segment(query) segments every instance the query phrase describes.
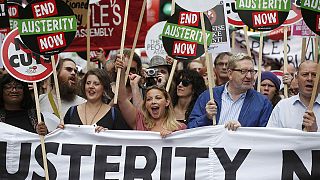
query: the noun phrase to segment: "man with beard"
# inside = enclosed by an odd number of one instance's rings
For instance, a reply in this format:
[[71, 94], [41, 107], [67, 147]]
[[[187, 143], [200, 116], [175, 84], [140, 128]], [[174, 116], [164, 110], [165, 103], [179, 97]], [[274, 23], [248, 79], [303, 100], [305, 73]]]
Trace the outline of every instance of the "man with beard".
[[313, 89], [316, 88], [314, 85], [316, 79], [317, 69], [317, 63], [310, 61], [305, 61], [299, 65], [298, 71], [297, 78], [299, 89], [299, 94], [286, 99], [281, 100], [275, 107], [270, 117], [267, 127], [290, 128], [297, 129], [301, 130], [305, 128], [306, 131], [311, 132], [315, 132], [319, 131], [320, 119], [320, 107], [319, 84], [317, 88], [318, 88], [315, 101], [312, 109], [307, 108], [309, 105], [311, 98]]
[[[68, 109], [72, 106], [74, 106], [85, 102], [86, 100], [77, 95], [77, 82], [78, 84], [77, 70], [75, 62], [71, 59], [65, 58], [67, 59], [63, 59], [59, 60], [59, 63], [57, 67], [57, 73], [59, 85], [60, 94], [62, 106], [60, 111], [61, 113], [61, 118], [63, 119]], [[39, 99], [40, 103], [41, 111], [44, 112], [48, 112], [52, 114], [52, 113], [56, 115], [58, 114], [58, 101], [56, 95], [55, 89], [56, 88], [52, 87], [52, 90], [45, 94], [40, 95]], [[54, 86], [54, 82], [50, 82], [53, 84]]]

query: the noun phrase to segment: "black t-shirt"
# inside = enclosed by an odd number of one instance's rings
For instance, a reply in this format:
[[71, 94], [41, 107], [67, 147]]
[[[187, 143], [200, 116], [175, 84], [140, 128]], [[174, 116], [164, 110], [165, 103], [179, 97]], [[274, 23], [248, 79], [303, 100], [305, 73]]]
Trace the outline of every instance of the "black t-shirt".
[[32, 125], [32, 124], [29, 118], [28, 111], [26, 110], [16, 110], [12, 111], [8, 110], [5, 110], [5, 123], [9, 124], [16, 127], [20, 128], [33, 133], [36, 133], [36, 131]]
[[[122, 116], [120, 111], [117, 108], [113, 107], [106, 113], [106, 115], [99, 120], [96, 124], [105, 128], [107, 128], [111, 130], [131, 130], [131, 129], [126, 123]], [[69, 108], [64, 118], [64, 123], [67, 124], [83, 125], [78, 112], [78, 106], [74, 106]]]

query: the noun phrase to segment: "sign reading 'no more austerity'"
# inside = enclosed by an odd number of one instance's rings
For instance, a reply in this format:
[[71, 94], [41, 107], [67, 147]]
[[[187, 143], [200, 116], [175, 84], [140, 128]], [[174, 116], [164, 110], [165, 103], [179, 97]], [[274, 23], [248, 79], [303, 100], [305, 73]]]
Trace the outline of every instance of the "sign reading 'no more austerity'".
[[46, 55], [51, 55], [56, 54], [63, 51], [73, 40], [76, 32], [77, 26], [77, 20], [72, 10], [67, 4], [60, 0], [36, 0], [26, 6], [23, 11], [19, 14], [20, 20], [18, 24], [19, 30], [20, 35], [23, 42], [28, 48], [35, 52], [39, 54]]
[[241, 19], [247, 26], [253, 29], [260, 31], [268, 31], [276, 28], [280, 26], [286, 20], [288, 15], [291, 8], [291, 1], [289, 0], [236, 0], [236, 8]]
[[312, 31], [318, 35], [320, 35], [320, 2], [317, 0], [302, 0], [301, 3], [301, 12], [304, 20], [306, 24]]
[[[169, 56], [175, 59], [180, 60], [192, 60], [197, 58], [201, 56], [204, 52], [204, 44], [203, 40], [201, 27], [200, 14], [197, 12], [180, 11], [175, 13], [174, 15], [169, 18], [163, 29], [162, 34], [162, 39], [164, 47]], [[208, 47], [212, 41], [213, 36], [211, 30], [211, 25], [207, 17], [205, 16], [205, 25], [207, 41]]]

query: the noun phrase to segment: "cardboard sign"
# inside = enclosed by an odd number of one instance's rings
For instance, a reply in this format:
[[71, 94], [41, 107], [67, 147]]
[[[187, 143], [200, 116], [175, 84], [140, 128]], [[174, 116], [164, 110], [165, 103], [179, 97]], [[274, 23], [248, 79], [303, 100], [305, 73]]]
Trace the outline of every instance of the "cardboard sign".
[[[1, 48], [1, 56], [2, 62], [4, 66], [8, 72], [10, 74], [17, 79], [26, 82], [37, 82], [45, 79], [52, 74], [52, 67], [51, 63], [50, 56], [45, 57], [35, 53], [28, 49], [22, 42], [17, 28], [9, 33], [5, 39]], [[55, 57], [56, 61], [58, 58], [58, 54]]]
[[237, 0], [236, 3], [236, 8], [241, 19], [244, 23], [245, 24], [249, 27], [259, 31], [268, 31], [276, 28], [280, 26], [286, 19], [288, 15], [291, 8], [291, 2], [288, 0], [268, 1], [270, 0]]
[[167, 54], [163, 46], [161, 34], [166, 22], [167, 21], [162, 21], [152, 26], [149, 30], [146, 37], [145, 43], [145, 47], [146, 53], [149, 59], [153, 58], [152, 57], [157, 55], [165, 58], [167, 55]]
[[186, 10], [196, 12], [204, 12], [209, 10], [216, 6], [219, 2], [220, 1], [214, 0], [181, 0], [176, 0], [175, 2], [181, 7]]
[[23, 42], [28, 48], [35, 52], [39, 54], [46, 55], [51, 55], [56, 54], [61, 52], [72, 42], [76, 32], [77, 26], [77, 20], [71, 9], [67, 4], [60, 0], [36, 0], [31, 3], [27, 5], [19, 15], [20, 19], [18, 24], [19, 30], [20, 35]]
[[9, 27], [9, 18], [7, 8], [7, 3], [6, 5], [7, 1], [6, 3], [7, 0], [0, 0], [0, 23], [1, 21], [0, 25], [0, 29], [5, 29]]
[[302, 0], [301, 3], [301, 12], [306, 24], [312, 31], [318, 35], [320, 35], [320, 4], [318, 0]]
[[[201, 28], [200, 13], [194, 12], [190, 12], [182, 10], [183, 11], [178, 11], [172, 16], [168, 20], [162, 32], [162, 39], [164, 47], [169, 56], [175, 59], [180, 60], [192, 60], [197, 58], [201, 56], [204, 52], [202, 32]], [[206, 34], [208, 47], [212, 41], [211, 25], [207, 17], [205, 16], [205, 24]]]
[[73, 11], [77, 18], [77, 25], [80, 26], [86, 26], [87, 22], [87, 13], [89, 5], [89, 0], [63, 0]]
[[210, 22], [212, 26], [212, 37], [213, 35], [212, 41], [208, 49], [209, 52], [213, 53], [226, 52], [230, 52], [230, 48], [229, 27], [227, 22], [227, 18], [225, 8], [224, 2], [220, 0], [220, 3], [216, 6], [207, 12], [207, 15]]

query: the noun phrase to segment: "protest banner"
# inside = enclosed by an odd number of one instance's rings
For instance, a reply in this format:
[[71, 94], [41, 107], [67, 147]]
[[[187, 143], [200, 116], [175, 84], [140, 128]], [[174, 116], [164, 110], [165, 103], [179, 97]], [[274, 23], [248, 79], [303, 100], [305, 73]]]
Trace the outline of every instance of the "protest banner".
[[87, 23], [87, 13], [89, 5], [89, 0], [63, 0], [73, 11], [77, 19], [77, 25], [80, 26], [85, 26]]
[[146, 53], [149, 59], [153, 58], [152, 57], [157, 55], [162, 57], [165, 58], [166, 58], [167, 54], [164, 48], [162, 41], [162, 37], [161, 35], [166, 22], [167, 21], [162, 21], [155, 24], [148, 30], [148, 32], [145, 41], [145, 47]]
[[[124, 19], [125, 5], [125, 1], [120, 1], [100, 0], [99, 5], [93, 4], [90, 5], [91, 14], [90, 17], [91, 19], [90, 24], [90, 50], [96, 51], [102, 48], [105, 50], [111, 50], [120, 49], [120, 46]], [[86, 27], [78, 26], [76, 33], [75, 38], [68, 48], [64, 52], [77, 52], [86, 51], [86, 43], [87, 31]], [[136, 29], [137, 27], [143, 0], [136, 0], [129, 6], [129, 11], [127, 25], [131, 29]], [[144, 40], [147, 33], [146, 19], [146, 15], [144, 15], [142, 26], [139, 37], [138, 38], [137, 47], [144, 47]], [[126, 36], [125, 47], [132, 47], [133, 41], [134, 41], [135, 31], [127, 31]]]
[[307, 25], [312, 31], [318, 35], [320, 35], [320, 5], [318, 1], [314, 0], [301, 0], [301, 12], [304, 20]]
[[72, 42], [76, 32], [77, 26], [77, 21], [75, 16], [69, 6], [60, 0], [36, 0], [26, 6], [23, 10], [19, 12], [19, 16], [18, 27], [21, 38], [24, 44], [31, 50], [39, 54], [46, 55], [52, 55], [61, 52]]
[[295, 36], [299, 36], [306, 37], [315, 36], [315, 32], [314, 34], [308, 27], [304, 21], [305, 20], [300, 20], [300, 21], [296, 23], [292, 26], [291, 25], [292, 29], [292, 32], [291, 30], [292, 34], [290, 35]]
[[184, 9], [189, 10], [187, 11], [198, 12], [204, 12], [209, 10], [219, 4], [219, 1], [205, 0], [187, 0], [189, 1], [181, 0], [175, 0], [178, 5]]
[[[210, 180], [233, 179], [237, 180], [278, 179], [292, 180], [297, 179], [319, 179], [320, 175], [319, 167], [320, 163], [319, 159], [320, 155], [319, 133], [309, 133], [298, 130], [281, 128], [239, 128], [236, 132], [228, 131], [222, 126], [209, 126], [176, 132], [165, 138], [161, 138], [159, 133], [142, 131], [107, 131], [96, 133], [93, 126], [87, 126], [67, 125], [64, 130], [57, 130], [46, 136], [46, 144], [48, 157], [50, 179], [84, 179], [88, 180], [95, 179], [139, 179]], [[0, 179], [23, 179], [27, 180], [44, 178], [39, 145], [36, 135], [0, 122], [0, 161], [2, 165], [0, 169]]]
[[[1, 47], [5, 37], [10, 30], [9, 18], [7, 6], [7, 0], [0, 0], [0, 32], [0, 47]], [[2, 61], [0, 58], [0, 67], [3, 67]], [[1, 53], [0, 51], [0, 55], [1, 57]]]
[[9, 2], [7, 3], [8, 9], [9, 19], [10, 25], [10, 29], [12, 30], [18, 27], [19, 13], [23, 8], [21, 4], [14, 2]]
[[213, 36], [212, 41], [207, 43], [211, 45], [208, 47], [208, 51], [211, 53], [227, 52], [231, 52], [230, 45], [229, 30], [229, 26], [227, 22], [227, 18], [225, 5], [224, 1], [220, 1], [220, 3], [211, 9], [206, 13], [209, 20], [212, 26], [212, 32]]

